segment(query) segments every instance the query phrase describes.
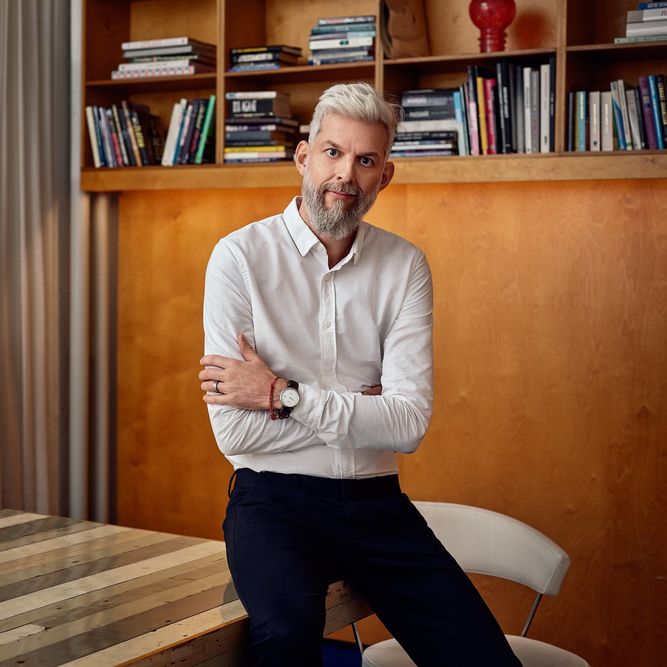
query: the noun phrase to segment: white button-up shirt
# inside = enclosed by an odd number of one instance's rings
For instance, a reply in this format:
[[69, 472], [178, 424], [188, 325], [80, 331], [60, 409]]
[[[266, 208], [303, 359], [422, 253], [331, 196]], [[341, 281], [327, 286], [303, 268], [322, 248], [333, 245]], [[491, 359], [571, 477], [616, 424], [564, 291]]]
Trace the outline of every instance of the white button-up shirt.
[[[235, 467], [337, 478], [356, 478], [397, 473], [396, 452], [414, 452], [425, 433], [432, 411], [432, 287], [429, 267], [422, 251], [402, 238], [362, 221], [349, 254], [330, 270], [326, 250], [300, 216], [296, 197], [283, 213], [249, 225], [223, 238], [215, 247], [207, 267], [204, 306], [205, 353], [241, 358], [235, 337], [242, 332], [275, 374], [299, 382], [300, 401], [288, 419], [271, 421], [268, 411], [254, 411], [224, 406], [208, 405], [210, 418], [217, 445]], [[363, 396], [362, 390], [381, 383], [382, 396]]]

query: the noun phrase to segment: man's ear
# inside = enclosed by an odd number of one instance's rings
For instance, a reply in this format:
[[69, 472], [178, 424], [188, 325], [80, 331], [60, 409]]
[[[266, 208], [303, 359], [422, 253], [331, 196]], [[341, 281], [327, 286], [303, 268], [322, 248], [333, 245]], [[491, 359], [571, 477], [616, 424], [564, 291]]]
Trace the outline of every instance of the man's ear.
[[378, 192], [384, 189], [388, 186], [392, 179], [394, 174], [394, 163], [390, 162], [386, 162], [384, 166], [383, 172]]
[[304, 140], [300, 141], [295, 150], [294, 159], [295, 164], [300, 174], [303, 176], [307, 165], [307, 160], [308, 156], [309, 146], [308, 142]]

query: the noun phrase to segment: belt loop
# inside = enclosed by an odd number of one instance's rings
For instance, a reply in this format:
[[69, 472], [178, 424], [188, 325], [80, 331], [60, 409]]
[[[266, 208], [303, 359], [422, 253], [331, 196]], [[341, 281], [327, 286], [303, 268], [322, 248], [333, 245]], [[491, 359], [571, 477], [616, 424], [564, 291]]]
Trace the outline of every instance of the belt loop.
[[230, 499], [232, 491], [234, 487], [234, 482], [236, 478], [237, 472], [235, 468], [230, 478], [228, 486], [228, 496]]

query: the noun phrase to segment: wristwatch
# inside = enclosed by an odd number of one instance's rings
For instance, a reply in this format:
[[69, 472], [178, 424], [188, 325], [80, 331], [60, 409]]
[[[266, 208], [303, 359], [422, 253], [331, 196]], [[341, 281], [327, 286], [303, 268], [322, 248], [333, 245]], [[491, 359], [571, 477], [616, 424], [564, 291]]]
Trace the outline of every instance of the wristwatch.
[[292, 411], [298, 404], [300, 400], [300, 396], [298, 390], [299, 384], [293, 380], [287, 380], [287, 386], [279, 393], [279, 399], [282, 405], [280, 409], [277, 412], [280, 419], [284, 419], [289, 417]]

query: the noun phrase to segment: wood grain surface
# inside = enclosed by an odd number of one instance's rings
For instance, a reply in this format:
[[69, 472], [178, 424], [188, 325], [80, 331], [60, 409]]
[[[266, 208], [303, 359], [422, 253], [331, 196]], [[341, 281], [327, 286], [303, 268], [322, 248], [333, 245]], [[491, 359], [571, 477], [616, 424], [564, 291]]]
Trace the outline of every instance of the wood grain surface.
[[[574, 561], [558, 598], [544, 601], [530, 634], [583, 655], [593, 666], [662, 665], [661, 639], [666, 630], [667, 516], [664, 490], [667, 445], [667, 180], [439, 185], [393, 185], [381, 194], [368, 220], [408, 238], [426, 251], [434, 276], [436, 409], [426, 440], [414, 455], [401, 458], [401, 482], [412, 498], [469, 503], [504, 512], [534, 525], [566, 549]], [[216, 448], [197, 384], [198, 361], [203, 344], [201, 307], [205, 265], [216, 240], [237, 227], [284, 209], [296, 188], [270, 188], [255, 189], [124, 193], [120, 196], [118, 374], [118, 508], [121, 524], [217, 538], [225, 508], [230, 467]], [[530, 596], [506, 586], [478, 583], [507, 631], [517, 632]], [[361, 623], [364, 642], [387, 636], [377, 621]]]
[[[237, 596], [227, 566], [224, 542], [0, 509], [0, 665], [69, 665], [100, 667], [127, 664], [156, 665], [194, 665], [215, 659], [216, 665], [238, 666], [247, 631], [247, 616]], [[326, 634], [368, 615], [368, 606], [340, 581], [328, 589]]]

